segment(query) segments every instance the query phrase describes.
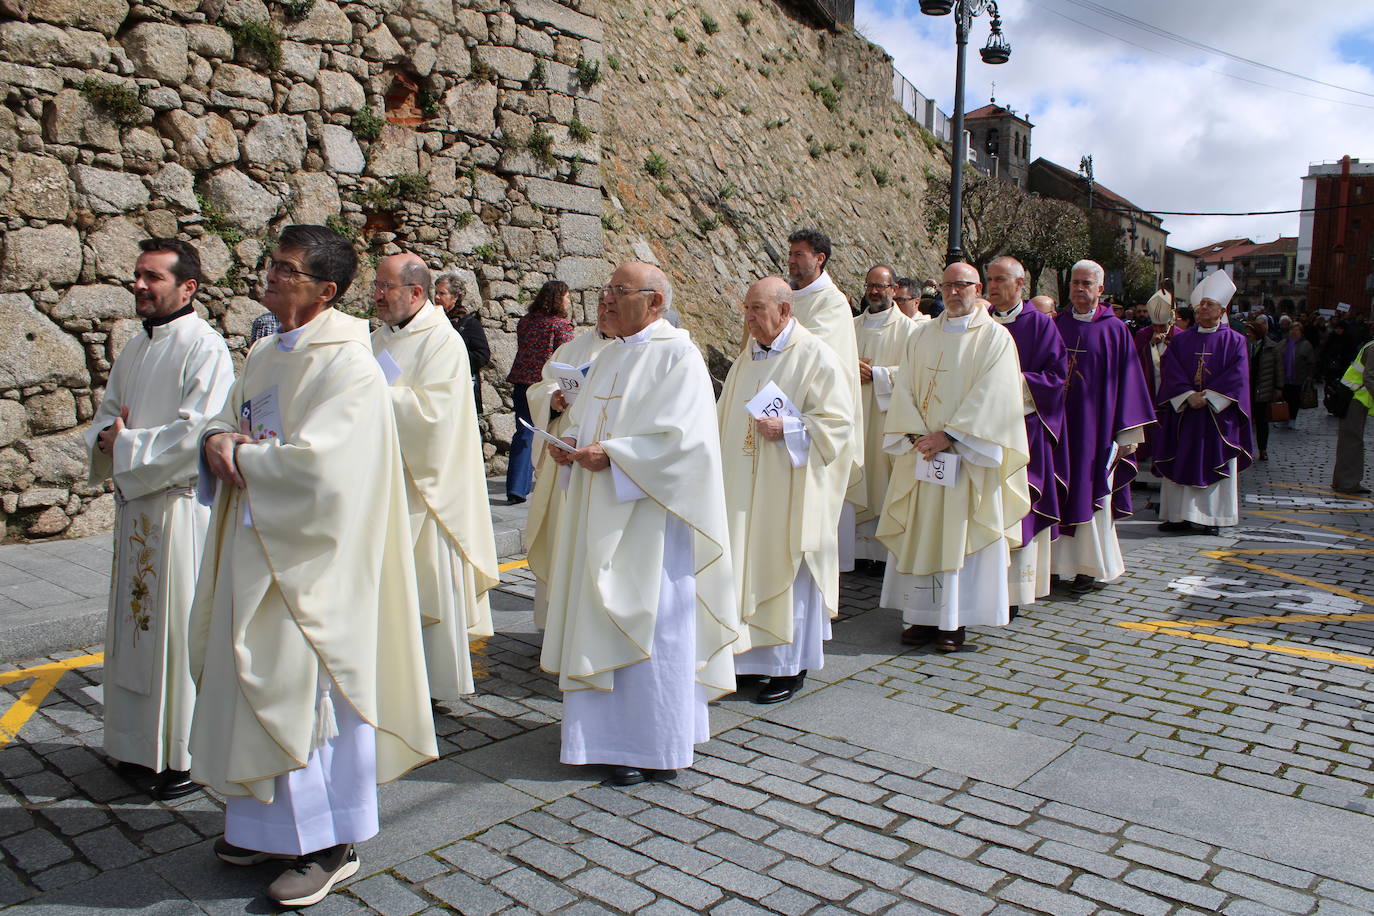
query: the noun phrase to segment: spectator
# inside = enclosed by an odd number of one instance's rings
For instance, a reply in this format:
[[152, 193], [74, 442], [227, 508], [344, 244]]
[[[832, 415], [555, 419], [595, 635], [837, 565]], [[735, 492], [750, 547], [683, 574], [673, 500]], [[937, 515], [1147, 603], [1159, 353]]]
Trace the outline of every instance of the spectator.
[[506, 487], [508, 505], [524, 503], [533, 487], [533, 467], [531, 456], [532, 433], [520, 425], [518, 420], [532, 421], [527, 394], [529, 386], [542, 382], [542, 370], [555, 349], [572, 339], [573, 327], [567, 317], [571, 296], [567, 284], [557, 280], [544, 283], [517, 327], [517, 351], [507, 379], [513, 386], [513, 397], [517, 422], [510, 450]]
[[472, 379], [476, 415], [480, 418], [483, 408], [480, 385], [480, 370], [490, 363], [490, 351], [479, 311], [467, 309], [464, 302], [465, 288], [461, 278], [456, 272], [450, 271], [442, 274], [435, 280], [433, 297], [436, 305], [444, 311], [453, 327], [463, 339], [467, 349]]
[[1267, 449], [1269, 430], [1270, 404], [1281, 399], [1284, 379], [1280, 347], [1268, 337], [1268, 319], [1260, 314], [1245, 324], [1249, 339], [1251, 385], [1251, 415], [1255, 430], [1255, 438], [1259, 461], [1267, 460]]
[[280, 323], [276, 316], [269, 312], [265, 312], [256, 318], [252, 323], [248, 342], [250, 346], [260, 338], [279, 333]]
[[1293, 429], [1300, 409], [1303, 405], [1305, 389], [1312, 384], [1316, 361], [1315, 351], [1311, 343], [1304, 338], [1302, 325], [1289, 321], [1287, 338], [1283, 344], [1283, 364], [1285, 379], [1283, 393], [1290, 412], [1290, 418], [1283, 426], [1288, 429]]

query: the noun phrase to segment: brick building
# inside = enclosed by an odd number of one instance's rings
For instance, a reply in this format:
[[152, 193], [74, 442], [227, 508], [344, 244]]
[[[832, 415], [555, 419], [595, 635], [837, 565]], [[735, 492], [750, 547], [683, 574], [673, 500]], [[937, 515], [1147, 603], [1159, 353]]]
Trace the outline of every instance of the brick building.
[[965, 114], [965, 129], [969, 136], [969, 156], [972, 163], [982, 171], [1026, 189], [1029, 175], [1029, 152], [1031, 132], [1034, 125], [1026, 118], [1013, 110], [996, 104], [994, 99], [988, 104]]
[[1297, 283], [1306, 283], [1309, 307], [1316, 309], [1337, 309], [1341, 303], [1348, 304], [1355, 316], [1369, 318], [1374, 297], [1374, 165], [1346, 156], [1337, 162], [1312, 165], [1303, 180], [1302, 202], [1304, 211], [1301, 217], [1296, 258]]

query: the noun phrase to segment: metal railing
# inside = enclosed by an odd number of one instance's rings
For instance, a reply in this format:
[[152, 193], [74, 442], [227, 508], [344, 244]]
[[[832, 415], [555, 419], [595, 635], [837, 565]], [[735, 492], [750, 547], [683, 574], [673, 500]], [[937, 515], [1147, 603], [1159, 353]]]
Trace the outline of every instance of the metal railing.
[[908, 80], [894, 68], [893, 73], [893, 97], [908, 115], [942, 142], [952, 142], [952, 129], [950, 117], [940, 110], [934, 100], [925, 96]]

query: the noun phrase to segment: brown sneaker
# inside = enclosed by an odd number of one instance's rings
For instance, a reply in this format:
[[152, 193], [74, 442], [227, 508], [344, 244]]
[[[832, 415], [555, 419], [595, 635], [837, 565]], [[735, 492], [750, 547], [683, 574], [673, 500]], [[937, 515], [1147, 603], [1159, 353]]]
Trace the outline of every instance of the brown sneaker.
[[229, 864], [237, 866], [251, 866], [274, 860], [295, 860], [295, 856], [288, 854], [276, 854], [257, 851], [235, 846], [227, 842], [224, 838], [220, 837], [214, 842], [213, 847], [214, 854], [221, 860]]
[[267, 896], [280, 905], [290, 907], [302, 907], [312, 905], [322, 900], [337, 883], [353, 875], [359, 870], [360, 864], [352, 844], [342, 844], [300, 857], [274, 881], [267, 888]]

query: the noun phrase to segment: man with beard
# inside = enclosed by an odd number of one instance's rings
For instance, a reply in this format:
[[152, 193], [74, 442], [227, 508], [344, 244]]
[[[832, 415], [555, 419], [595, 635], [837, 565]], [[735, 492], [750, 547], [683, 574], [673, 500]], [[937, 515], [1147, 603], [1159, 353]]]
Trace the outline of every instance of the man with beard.
[[1075, 595], [1119, 578], [1125, 570], [1114, 523], [1132, 514], [1130, 485], [1137, 471], [1132, 454], [1144, 439], [1144, 427], [1154, 422], [1154, 411], [1127, 327], [1114, 314], [1111, 306], [1100, 302], [1105, 273], [1099, 264], [1084, 259], [1071, 268], [1070, 307], [1055, 319], [1067, 352], [1066, 413], [1068, 499], [1061, 514], [1060, 538], [1052, 545], [1052, 570]]
[[195, 500], [198, 444], [203, 428], [221, 408], [233, 381], [232, 363], [223, 339], [191, 306], [202, 275], [197, 249], [177, 239], [155, 238], [141, 242], [133, 280], [135, 307], [144, 328], [124, 346], [112, 367], [101, 404], [86, 433], [92, 486], [112, 477], [116, 501], [114, 578], [105, 637], [104, 746], [121, 771], [162, 801], [183, 796], [199, 788], [190, 778], [189, 738], [195, 693], [188, 657], [188, 623], [210, 511]]
[[[866, 309], [853, 322], [859, 350], [858, 369], [862, 394], [862, 423], [853, 427], [856, 434], [862, 429], [863, 465], [857, 478], [849, 483], [840, 520], [839, 537], [840, 570], [853, 571], [857, 563], [876, 564], [886, 560], [887, 551], [876, 539], [877, 522], [891, 471], [892, 459], [882, 448], [884, 426], [898, 367], [911, 335], [915, 332], [919, 324], [894, 307], [893, 270], [884, 264], [871, 267], [867, 275], [864, 302]], [[928, 317], [921, 315], [920, 322], [930, 321]]]
[[1021, 520], [1021, 547], [1012, 550], [1009, 572], [1009, 599], [1013, 619], [1020, 606], [1050, 594], [1051, 541], [1056, 537], [1066, 486], [1060, 467], [1064, 462], [1064, 384], [1067, 366], [1063, 343], [1052, 319], [1035, 309], [1024, 298], [1027, 280], [1023, 266], [1014, 258], [1000, 257], [986, 267], [986, 292], [994, 320], [1010, 332], [1015, 342], [1024, 383], [1024, 409], [1029, 458], [1027, 471], [1032, 510]]
[[[789, 236], [788, 270], [790, 284], [795, 291], [792, 315], [798, 322], [833, 350], [845, 369], [844, 378], [849, 390], [853, 414], [851, 420], [855, 430], [862, 425], [862, 398], [859, 381], [857, 343], [854, 328], [854, 316], [845, 296], [834, 283], [826, 271], [832, 252], [830, 238], [813, 229], [800, 229]], [[864, 456], [862, 447], [854, 441], [846, 452], [852, 468], [849, 477], [850, 484], [855, 481]]]
[[881, 595], [881, 606], [901, 609], [904, 623], [930, 635], [939, 651], [955, 652], [964, 644], [966, 625], [1005, 626], [1009, 621], [1008, 581], [1009, 547], [1020, 546], [1021, 520], [1030, 508], [1026, 471], [1028, 458], [1022, 394], [1023, 384], [1012, 336], [976, 304], [981, 288], [975, 268], [958, 262], [946, 268], [941, 286], [946, 309], [938, 319], [924, 324], [910, 337], [886, 420], [884, 446], [896, 459], [876, 534], [890, 552]]

